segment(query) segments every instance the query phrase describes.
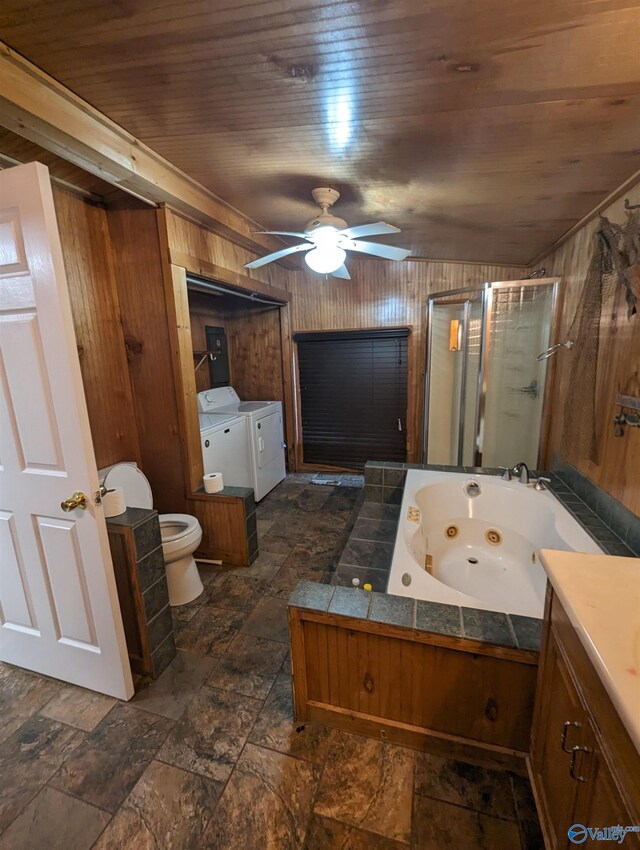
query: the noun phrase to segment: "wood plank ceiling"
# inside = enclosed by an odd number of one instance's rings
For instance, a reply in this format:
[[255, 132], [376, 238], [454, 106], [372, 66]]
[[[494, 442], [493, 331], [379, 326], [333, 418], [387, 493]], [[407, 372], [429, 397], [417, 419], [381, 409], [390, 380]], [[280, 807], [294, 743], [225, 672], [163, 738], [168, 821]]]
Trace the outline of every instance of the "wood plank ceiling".
[[308, 193], [316, 185], [333, 185], [344, 193], [336, 212], [353, 224], [382, 218], [403, 228], [395, 240], [420, 256], [523, 264], [536, 256], [640, 167], [640, 3], [623, 0], [483, 0], [345, 0], [180, 0], [4, 0], [0, 9], [0, 37], [19, 52], [230, 203], [270, 228], [299, 229], [315, 212]]

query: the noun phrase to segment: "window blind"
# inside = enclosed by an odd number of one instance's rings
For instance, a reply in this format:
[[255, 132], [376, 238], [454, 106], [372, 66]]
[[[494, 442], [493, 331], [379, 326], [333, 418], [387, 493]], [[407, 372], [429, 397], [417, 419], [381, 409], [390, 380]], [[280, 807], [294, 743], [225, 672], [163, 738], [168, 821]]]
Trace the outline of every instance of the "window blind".
[[351, 467], [361, 467], [368, 460], [405, 461], [406, 455], [407, 365], [408, 329], [299, 333], [294, 336], [297, 346], [301, 401], [303, 456], [305, 463]]

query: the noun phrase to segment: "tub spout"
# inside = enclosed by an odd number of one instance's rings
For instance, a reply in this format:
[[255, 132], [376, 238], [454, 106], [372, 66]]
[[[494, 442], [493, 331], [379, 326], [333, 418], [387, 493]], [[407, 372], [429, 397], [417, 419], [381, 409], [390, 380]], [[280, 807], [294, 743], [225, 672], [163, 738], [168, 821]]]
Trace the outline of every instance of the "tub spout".
[[519, 481], [524, 484], [528, 484], [530, 480], [530, 475], [528, 467], [525, 462], [518, 462], [511, 470], [511, 472], [514, 477], [518, 477]]

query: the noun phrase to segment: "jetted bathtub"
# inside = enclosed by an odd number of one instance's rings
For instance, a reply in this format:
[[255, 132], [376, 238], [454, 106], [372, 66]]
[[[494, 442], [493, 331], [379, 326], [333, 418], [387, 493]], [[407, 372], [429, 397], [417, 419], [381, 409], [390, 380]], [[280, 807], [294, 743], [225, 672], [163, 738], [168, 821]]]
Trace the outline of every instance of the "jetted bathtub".
[[547, 577], [539, 560], [540, 549], [571, 550], [588, 553], [601, 553], [601, 549], [549, 490], [538, 491], [515, 480], [508, 482], [497, 476], [409, 469], [407, 474], [387, 593], [436, 602], [542, 618]]

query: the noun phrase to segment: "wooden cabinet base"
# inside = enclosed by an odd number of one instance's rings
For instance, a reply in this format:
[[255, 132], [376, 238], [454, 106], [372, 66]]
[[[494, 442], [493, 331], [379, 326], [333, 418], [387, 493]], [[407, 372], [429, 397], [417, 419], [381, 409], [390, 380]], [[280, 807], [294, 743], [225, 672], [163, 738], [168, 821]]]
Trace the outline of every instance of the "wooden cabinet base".
[[[592, 829], [640, 825], [640, 757], [557, 597], [549, 590], [532, 736], [531, 780], [547, 848], [553, 850], [570, 846], [567, 829], [576, 823]], [[626, 848], [640, 848], [640, 833], [627, 833], [622, 846]], [[588, 838], [589, 844], [599, 843]]]
[[225, 489], [218, 494], [207, 494], [201, 489], [188, 497], [188, 512], [197, 518], [203, 530], [202, 542], [195, 554], [196, 559], [217, 561], [236, 566], [248, 566], [254, 561], [258, 554], [257, 526], [253, 490], [246, 488], [232, 488], [236, 490], [242, 490], [244, 496], [224, 495]]
[[292, 607], [289, 612], [291, 634], [295, 708], [298, 720], [316, 720], [361, 734], [376, 737], [442, 755], [492, 767], [500, 767], [524, 773], [532, 717], [537, 665], [536, 653], [511, 650], [406, 628]]

